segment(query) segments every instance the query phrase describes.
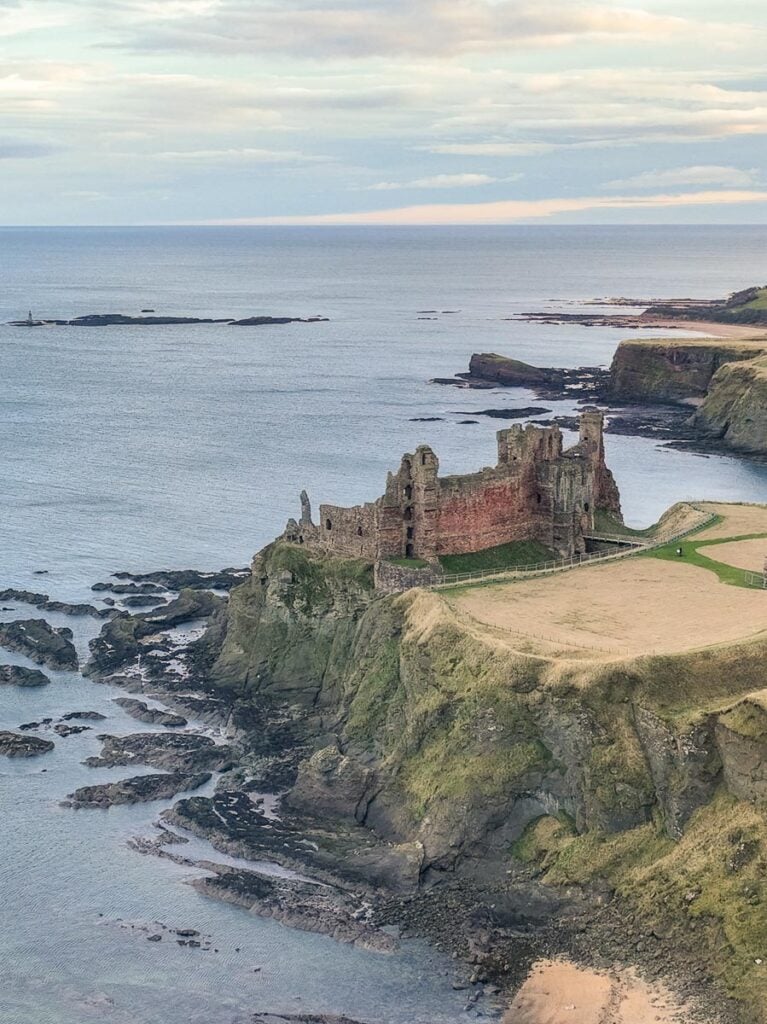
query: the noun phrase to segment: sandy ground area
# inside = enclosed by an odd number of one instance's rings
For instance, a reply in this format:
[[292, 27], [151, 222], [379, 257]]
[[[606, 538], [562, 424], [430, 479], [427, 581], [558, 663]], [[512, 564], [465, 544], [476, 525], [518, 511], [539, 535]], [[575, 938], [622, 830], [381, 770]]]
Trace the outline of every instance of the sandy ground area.
[[709, 337], [724, 338], [736, 338], [751, 339], [761, 338], [767, 340], [767, 330], [763, 327], [758, 327], [700, 321], [667, 320], [660, 318], [645, 321], [654, 327], [699, 333]]
[[735, 567], [756, 572], [763, 572], [767, 555], [767, 537], [763, 538], [722, 544], [700, 548], [700, 554]]
[[536, 964], [503, 1019], [503, 1024], [653, 1024], [682, 1024], [689, 1020], [689, 1009], [675, 998], [667, 988], [660, 984], [648, 984], [629, 971], [604, 973], [580, 968], [566, 961], [542, 961]]
[[763, 591], [742, 589], [721, 583], [712, 572], [692, 565], [646, 558], [632, 558], [531, 580], [477, 586], [443, 594], [459, 615], [467, 615], [512, 645], [533, 637], [542, 652], [561, 657], [589, 657], [675, 652], [734, 641], [762, 632], [767, 628], [767, 596]]
[[[701, 531], [694, 539], [709, 539], [739, 536], [762, 532], [767, 533], [767, 506], [759, 506], [706, 503], [699, 506], [705, 510], [713, 512], [725, 518], [723, 522]], [[709, 553], [714, 557], [719, 558], [712, 548]], [[722, 550], [717, 546], [716, 553]]]

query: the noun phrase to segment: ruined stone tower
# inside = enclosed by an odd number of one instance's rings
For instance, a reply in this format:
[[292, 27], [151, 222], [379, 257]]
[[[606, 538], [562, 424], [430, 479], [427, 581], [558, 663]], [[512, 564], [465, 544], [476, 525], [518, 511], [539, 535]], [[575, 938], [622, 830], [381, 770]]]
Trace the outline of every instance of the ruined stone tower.
[[430, 447], [422, 446], [403, 457], [398, 472], [388, 474], [385, 492], [377, 501], [349, 508], [321, 504], [318, 524], [313, 524], [308, 496], [301, 494], [301, 521], [290, 520], [284, 539], [367, 560], [416, 559], [435, 564], [441, 555], [472, 553], [519, 540], [537, 540], [566, 557], [585, 550], [585, 537], [594, 525], [594, 513], [600, 508], [620, 516], [620, 500], [616, 484], [604, 461], [603, 414], [594, 410], [581, 414], [578, 444], [565, 450], [559, 427], [513, 426], [497, 433], [498, 457], [497, 466], [466, 475], [439, 477], [439, 461]]

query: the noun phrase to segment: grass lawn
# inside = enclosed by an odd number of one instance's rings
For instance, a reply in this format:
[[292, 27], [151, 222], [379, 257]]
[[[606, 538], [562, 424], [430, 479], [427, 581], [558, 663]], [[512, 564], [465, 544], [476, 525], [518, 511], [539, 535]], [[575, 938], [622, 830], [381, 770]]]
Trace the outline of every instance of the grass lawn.
[[557, 555], [545, 545], [537, 541], [528, 540], [508, 543], [469, 554], [440, 556], [440, 562], [447, 575], [487, 570], [511, 568], [522, 566], [531, 566], [556, 559]]
[[[638, 557], [649, 557], [679, 562], [686, 562], [714, 572], [723, 583], [741, 587], [748, 587], [745, 570], [722, 563], [703, 553], [702, 549], [714, 548], [718, 545], [767, 537], [766, 533], [751, 534], [707, 540], [689, 540], [677, 542], [643, 553]], [[679, 548], [683, 551], [681, 556], [676, 553]]]

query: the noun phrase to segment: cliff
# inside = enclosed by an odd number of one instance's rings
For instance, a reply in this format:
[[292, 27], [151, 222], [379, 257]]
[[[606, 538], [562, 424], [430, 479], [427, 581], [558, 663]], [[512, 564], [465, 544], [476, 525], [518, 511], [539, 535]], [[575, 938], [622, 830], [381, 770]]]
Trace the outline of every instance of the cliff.
[[613, 358], [610, 371], [610, 394], [615, 400], [636, 403], [693, 403], [703, 398], [715, 374], [725, 364], [751, 359], [767, 354], [767, 343], [710, 339], [677, 339], [673, 340], [631, 340], [620, 343]]
[[314, 750], [303, 762], [285, 802], [297, 809], [343, 816], [412, 851], [420, 850], [420, 878], [426, 882], [479, 864], [502, 875], [513, 860], [529, 865], [546, 885], [607, 883], [646, 927], [670, 939], [682, 957], [704, 954], [724, 985], [748, 1006], [751, 1020], [767, 1021], [767, 970], [761, 966], [767, 932], [764, 867], [767, 862], [767, 823], [760, 807], [767, 796], [767, 699], [762, 691], [765, 639], [676, 655], [565, 660], [511, 647], [491, 631], [477, 630], [440, 593], [415, 591], [395, 597], [374, 598], [367, 565], [315, 555], [290, 544], [276, 543], [255, 557], [252, 578], [232, 592], [220, 654], [211, 671], [213, 682], [247, 698], [274, 697], [305, 706]]
[[693, 418], [693, 426], [704, 435], [719, 439], [732, 448], [748, 452], [767, 452], [767, 356], [749, 362], [729, 363], [721, 367], [712, 379], [707, 395]]

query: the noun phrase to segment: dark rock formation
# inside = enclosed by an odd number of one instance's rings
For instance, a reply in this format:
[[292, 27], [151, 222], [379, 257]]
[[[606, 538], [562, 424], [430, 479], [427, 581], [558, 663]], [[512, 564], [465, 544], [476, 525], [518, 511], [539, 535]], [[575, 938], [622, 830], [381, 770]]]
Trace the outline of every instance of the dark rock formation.
[[235, 326], [249, 326], [280, 325], [294, 323], [307, 323], [326, 322], [327, 318], [316, 316], [308, 318], [259, 316], [242, 319], [226, 318], [209, 318], [149, 315], [135, 316], [120, 314], [90, 314], [70, 319], [25, 320], [10, 322], [11, 326], [35, 327], [42, 326], [106, 327], [111, 326], [157, 326], [211, 324], [225, 324]]
[[148, 706], [145, 702], [130, 698], [116, 698], [115, 703], [122, 707], [132, 717], [144, 723], [161, 725], [165, 727], [176, 728], [187, 726], [187, 721], [183, 716]]
[[49, 752], [54, 749], [54, 742], [35, 737], [3, 730], [0, 734], [0, 754], [14, 758], [34, 756]]
[[169, 799], [181, 792], [196, 789], [210, 781], [211, 776], [210, 772], [192, 773], [172, 772], [168, 774], [155, 774], [139, 776], [112, 783], [82, 787], [70, 794], [63, 805], [78, 808], [106, 808], [116, 805]]
[[166, 604], [166, 597], [160, 593], [153, 595], [136, 595], [124, 597], [121, 603], [127, 608], [151, 608]]
[[143, 764], [162, 770], [189, 773], [225, 770], [236, 759], [232, 747], [225, 745], [217, 745], [210, 737], [191, 733], [166, 733], [159, 732], [122, 736], [103, 735], [99, 737], [103, 742], [101, 755], [88, 758], [84, 763], [91, 767], [108, 767]]
[[159, 609], [132, 616], [125, 614], [118, 615], [106, 624], [99, 636], [90, 642], [91, 656], [84, 670], [88, 675], [102, 675], [113, 672], [137, 657], [142, 650], [141, 640], [145, 638], [197, 618], [208, 618], [224, 607], [225, 600], [209, 592], [186, 589], [181, 591], [178, 598]]
[[[227, 591], [247, 578], [249, 572], [248, 568], [227, 568], [219, 571], [175, 570], [156, 571], [140, 574], [134, 574], [127, 572], [118, 572], [113, 574], [115, 579], [122, 581], [129, 580], [134, 585], [153, 584], [167, 590], [220, 590]], [[109, 589], [117, 593], [129, 592], [118, 584], [119, 590], [109, 584], [96, 584], [99, 589]], [[149, 593], [146, 589], [138, 590], [131, 591]]]
[[54, 725], [54, 731], [60, 736], [64, 738], [74, 735], [77, 735], [86, 731], [90, 731], [91, 727], [82, 725], [71, 725], [62, 722]]
[[91, 589], [96, 592], [109, 591], [117, 595], [155, 595], [164, 596], [167, 592], [166, 588], [152, 582], [138, 583], [122, 583], [100, 582], [93, 585]]
[[0, 665], [0, 685], [14, 685], [22, 687], [37, 687], [49, 684], [51, 680], [42, 672], [37, 670], [15, 665]]
[[273, 877], [245, 870], [206, 864], [205, 866], [216, 871], [215, 877], [196, 879], [191, 884], [201, 893], [244, 908], [260, 916], [273, 919], [300, 930], [327, 934], [339, 941], [381, 951], [393, 951], [398, 944], [391, 935], [372, 926], [366, 919], [365, 908], [361, 899], [337, 889], [296, 880]]
[[587, 401], [599, 401], [609, 384], [609, 373], [601, 367], [561, 368], [546, 368], [536, 367], [518, 360], [493, 353], [474, 353], [470, 360], [469, 373], [459, 374], [457, 379], [438, 381], [442, 383], [463, 384], [477, 388], [485, 388], [497, 386], [522, 387], [532, 390], [538, 397], [552, 399], [565, 397]]
[[0, 602], [17, 601], [31, 605], [46, 611], [63, 613], [75, 616], [88, 615], [98, 618], [106, 618], [113, 614], [109, 609], [99, 609], [92, 605], [85, 603], [71, 603], [51, 600], [47, 594], [15, 589], [0, 590]]
[[361, 1024], [347, 1017], [322, 1014], [310, 1014], [255, 1013], [250, 1020], [250, 1024]]
[[551, 409], [533, 406], [518, 408], [495, 408], [475, 411], [471, 412], [467, 411], [455, 411], [455, 415], [477, 415], [506, 420], [525, 419], [535, 416], [540, 416], [551, 413]]
[[35, 662], [55, 670], [76, 670], [78, 666], [78, 657], [72, 641], [72, 631], [66, 628], [53, 628], [43, 619], [31, 619], [0, 623], [0, 644], [9, 650], [23, 654]]

